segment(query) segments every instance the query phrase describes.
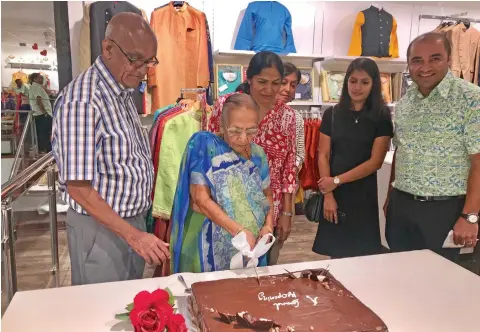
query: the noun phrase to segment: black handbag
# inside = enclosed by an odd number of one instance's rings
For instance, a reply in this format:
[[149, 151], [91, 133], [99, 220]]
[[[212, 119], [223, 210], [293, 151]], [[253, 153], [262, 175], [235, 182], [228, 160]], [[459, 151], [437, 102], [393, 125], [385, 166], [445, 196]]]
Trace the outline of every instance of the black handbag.
[[[304, 207], [304, 212], [307, 219], [312, 222], [319, 223], [323, 218], [323, 214], [324, 196], [320, 191], [315, 191], [305, 200]], [[335, 107], [333, 107], [332, 110], [331, 133], [330, 134], [331, 140], [330, 144], [331, 144], [333, 135], [333, 127], [334, 113]], [[332, 150], [330, 147], [330, 154], [332, 154]]]
[[323, 219], [323, 205], [324, 197], [322, 193], [318, 192], [313, 192], [308, 199], [307, 198], [304, 204], [304, 212], [306, 217], [309, 221], [318, 223], [319, 222]]

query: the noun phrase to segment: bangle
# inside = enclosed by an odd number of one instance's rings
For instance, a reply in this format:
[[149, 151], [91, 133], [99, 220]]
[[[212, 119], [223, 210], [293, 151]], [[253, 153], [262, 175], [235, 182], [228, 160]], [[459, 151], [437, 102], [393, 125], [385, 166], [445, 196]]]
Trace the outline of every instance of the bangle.
[[293, 213], [291, 212], [287, 212], [283, 211], [282, 214], [283, 216], [292, 217], [293, 217]]
[[244, 232], [244, 228], [242, 228], [238, 231], [237, 232], [235, 235], [236, 236], [242, 232], [243, 230]]

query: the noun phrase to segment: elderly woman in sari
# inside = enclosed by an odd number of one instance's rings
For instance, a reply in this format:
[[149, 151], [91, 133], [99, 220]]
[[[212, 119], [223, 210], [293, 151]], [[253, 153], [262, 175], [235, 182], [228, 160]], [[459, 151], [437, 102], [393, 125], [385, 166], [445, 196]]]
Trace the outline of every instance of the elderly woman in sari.
[[[249, 245], [252, 250], [257, 241], [265, 235], [273, 232], [273, 219], [271, 207], [273, 203], [267, 157], [263, 149], [252, 142], [258, 131], [259, 115], [258, 106], [250, 96], [243, 94], [233, 94], [224, 102], [221, 123], [221, 130], [219, 136], [209, 132], [200, 132], [193, 135], [188, 143], [182, 162], [172, 215], [172, 232], [170, 248], [172, 254], [171, 265], [172, 273], [187, 272], [203, 272], [230, 269], [230, 261], [237, 252], [232, 243], [232, 238], [244, 231]], [[266, 259], [264, 255], [259, 261], [259, 265], [266, 265]]]

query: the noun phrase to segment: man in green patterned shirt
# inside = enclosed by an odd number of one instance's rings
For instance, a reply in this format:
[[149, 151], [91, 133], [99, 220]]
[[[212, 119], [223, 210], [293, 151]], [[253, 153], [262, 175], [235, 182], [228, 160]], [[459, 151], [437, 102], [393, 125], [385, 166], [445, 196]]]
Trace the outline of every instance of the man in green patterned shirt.
[[392, 171], [390, 193], [386, 203], [387, 224], [386, 233], [388, 244], [393, 251], [402, 251], [422, 249], [430, 249], [451, 260], [458, 262], [460, 248], [450, 249], [443, 248], [444, 241], [452, 229], [454, 243], [475, 249], [478, 239], [478, 216], [480, 209], [480, 88], [460, 78], [454, 77], [449, 70], [451, 50], [449, 43], [444, 34], [429, 33], [416, 38], [410, 45], [407, 52], [409, 71], [414, 82], [397, 106], [395, 114], [395, 133], [394, 142], [396, 149]]

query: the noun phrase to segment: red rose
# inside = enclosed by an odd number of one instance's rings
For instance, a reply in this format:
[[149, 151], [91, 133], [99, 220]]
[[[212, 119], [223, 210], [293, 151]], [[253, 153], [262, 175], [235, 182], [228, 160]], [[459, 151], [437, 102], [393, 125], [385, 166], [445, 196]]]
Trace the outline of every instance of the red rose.
[[168, 303], [169, 295], [166, 291], [158, 289], [152, 293], [145, 291], [143, 291], [137, 294], [134, 299], [134, 306], [130, 314], [130, 319], [136, 332], [163, 332], [170, 316], [173, 315], [173, 307]]
[[169, 319], [166, 324], [168, 331], [169, 332], [188, 332], [185, 321], [184, 317], [180, 314], [174, 314], [169, 317]]

